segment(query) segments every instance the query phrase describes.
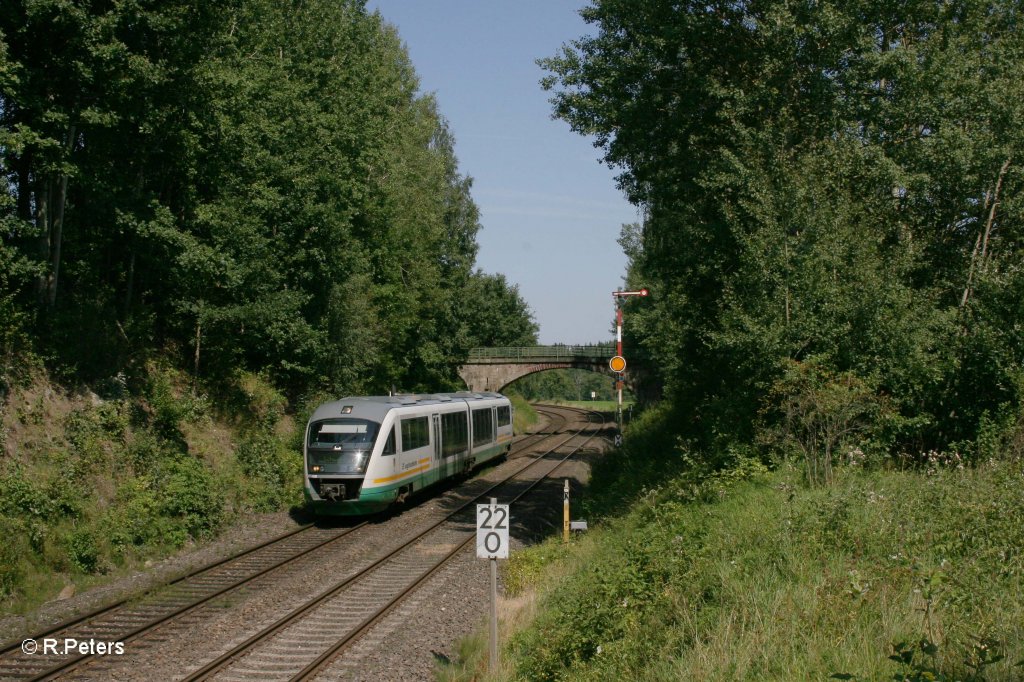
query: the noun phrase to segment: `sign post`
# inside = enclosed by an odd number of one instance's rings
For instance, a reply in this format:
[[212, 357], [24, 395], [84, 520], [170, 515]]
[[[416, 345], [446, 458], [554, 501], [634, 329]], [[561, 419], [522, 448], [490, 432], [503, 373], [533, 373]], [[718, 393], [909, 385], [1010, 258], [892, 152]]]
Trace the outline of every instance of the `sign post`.
[[569, 543], [570, 527], [570, 488], [569, 479], [565, 479], [563, 495], [563, 543]]
[[478, 558], [487, 558], [490, 562], [490, 598], [490, 671], [497, 671], [498, 663], [497, 600], [497, 558], [507, 559], [509, 543], [509, 505], [499, 505], [496, 498], [491, 498], [490, 504], [477, 504], [477, 526], [476, 545]]

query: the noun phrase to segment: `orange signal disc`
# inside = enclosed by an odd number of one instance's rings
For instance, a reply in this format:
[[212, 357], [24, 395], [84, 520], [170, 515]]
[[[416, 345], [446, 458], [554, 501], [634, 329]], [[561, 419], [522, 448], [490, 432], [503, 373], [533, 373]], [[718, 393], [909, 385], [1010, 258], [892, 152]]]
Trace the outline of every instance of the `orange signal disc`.
[[626, 366], [626, 361], [624, 357], [616, 355], [610, 359], [609, 364], [610, 369], [615, 372], [623, 372]]

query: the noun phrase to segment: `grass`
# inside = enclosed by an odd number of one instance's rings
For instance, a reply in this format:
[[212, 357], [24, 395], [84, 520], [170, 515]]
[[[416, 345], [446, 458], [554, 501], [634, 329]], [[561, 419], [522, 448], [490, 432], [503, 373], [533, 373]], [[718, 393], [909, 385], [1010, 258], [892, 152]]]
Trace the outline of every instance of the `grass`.
[[[677, 481], [645, 496], [628, 515], [607, 524], [575, 547], [566, 578], [537, 577], [542, 604], [537, 620], [517, 634], [507, 653], [516, 679], [644, 679], [761, 680], [826, 679], [835, 673], [869, 681], [931, 666], [953, 679], [1020, 680], [1024, 637], [1024, 470], [1020, 463], [996, 462], [974, 470], [943, 471], [931, 476], [899, 471], [847, 471], [828, 489], [805, 489], [794, 470], [754, 475], [747, 480], [710, 479], [693, 490], [691, 482]], [[900, 642], [919, 643], [922, 639], [937, 645], [933, 656], [919, 650], [908, 667], [888, 659]], [[982, 646], [1007, 657], [977, 675]], [[525, 556], [553, 551], [546, 545], [525, 550]]]
[[509, 393], [508, 396], [512, 403], [513, 409], [513, 429], [515, 434], [519, 434], [526, 433], [538, 420], [538, 415], [531, 404], [523, 397], [515, 393]]
[[[912, 470], [840, 466], [832, 486], [808, 487], [800, 468], [784, 465], [775, 471], [730, 452], [717, 457], [727, 465], [713, 472], [696, 463], [703, 460], [662, 435], [667, 413], [646, 412], [622, 451], [597, 463], [585, 507], [592, 531], [565, 548], [557, 538], [513, 554], [504, 568], [507, 603], [501, 670], [484, 680], [802, 680], [806, 679], [1010, 681], [1024, 679], [1024, 461], [995, 459], [961, 469], [956, 464]], [[448, 665], [443, 680], [475, 679]]]
[[92, 394], [76, 395], [61, 390], [42, 377], [12, 393], [0, 410], [5, 456], [0, 465], [0, 532], [10, 540], [0, 545], [0, 613], [26, 613], [55, 596], [68, 584], [84, 589], [139, 568], [146, 560], [167, 556], [187, 544], [213, 536], [240, 512], [280, 510], [300, 501], [300, 463], [296, 448], [290, 446], [292, 421], [284, 413], [286, 402], [263, 380], [253, 375], [239, 375], [238, 402], [230, 411], [214, 410], [208, 397], [195, 391], [186, 377], [170, 369], [153, 366], [139, 382], [146, 384], [131, 395], [123, 391], [104, 400]]

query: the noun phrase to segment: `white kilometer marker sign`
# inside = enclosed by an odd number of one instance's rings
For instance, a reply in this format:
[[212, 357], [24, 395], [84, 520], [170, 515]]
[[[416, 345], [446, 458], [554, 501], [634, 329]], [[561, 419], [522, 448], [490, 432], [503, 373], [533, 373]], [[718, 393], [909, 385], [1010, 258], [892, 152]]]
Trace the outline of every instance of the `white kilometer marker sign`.
[[490, 504], [477, 504], [477, 533], [476, 538], [477, 558], [490, 559], [490, 591], [491, 595], [490, 612], [490, 670], [497, 670], [498, 661], [497, 624], [497, 558], [507, 559], [509, 543], [509, 504], [498, 505], [496, 498], [491, 498]]
[[487, 559], [508, 559], [509, 531], [509, 505], [496, 504], [492, 502], [492, 504], [477, 504], [477, 532], [476, 541], [477, 557]]

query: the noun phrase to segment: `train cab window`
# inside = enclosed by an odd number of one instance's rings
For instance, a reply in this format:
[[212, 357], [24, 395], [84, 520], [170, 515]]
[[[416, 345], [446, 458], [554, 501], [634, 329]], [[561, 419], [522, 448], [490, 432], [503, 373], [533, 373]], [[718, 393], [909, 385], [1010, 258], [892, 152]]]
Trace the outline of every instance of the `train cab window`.
[[511, 409], [507, 406], [501, 406], [497, 408], [497, 423], [499, 427], [508, 426], [511, 422]]
[[379, 424], [367, 420], [352, 418], [337, 418], [312, 422], [308, 428], [306, 454], [310, 473], [331, 473], [360, 474], [365, 473], [370, 457], [370, 451], [376, 442]]
[[389, 431], [387, 439], [382, 452], [382, 455], [391, 455], [396, 454], [396, 445], [395, 430], [393, 426]]
[[420, 417], [401, 419], [402, 451], [409, 451], [429, 445], [430, 440], [429, 435], [429, 424], [428, 417]]

